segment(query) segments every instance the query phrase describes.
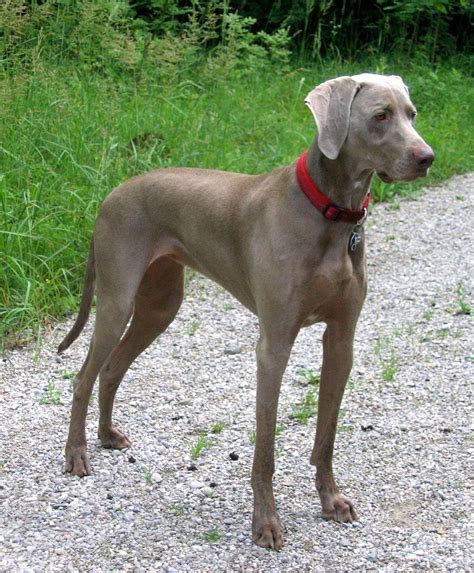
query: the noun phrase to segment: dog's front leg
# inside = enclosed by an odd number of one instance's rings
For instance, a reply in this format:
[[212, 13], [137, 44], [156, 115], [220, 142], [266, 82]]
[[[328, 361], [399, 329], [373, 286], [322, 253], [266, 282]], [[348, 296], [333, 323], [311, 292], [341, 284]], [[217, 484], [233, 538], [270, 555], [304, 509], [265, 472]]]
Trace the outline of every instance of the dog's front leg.
[[252, 485], [254, 497], [254, 506], [252, 524], [253, 540], [257, 545], [278, 550], [282, 547], [283, 540], [281, 523], [276, 508], [272, 484], [272, 479], [274, 471], [274, 451], [277, 410], [281, 383], [294, 340], [293, 336], [285, 342], [280, 338], [275, 337], [273, 332], [272, 336], [262, 334], [257, 347], [257, 389], [256, 412], [256, 437], [255, 450], [252, 473]]
[[323, 364], [321, 374], [316, 437], [311, 459], [311, 463], [317, 467], [316, 486], [320, 497], [322, 508], [322, 514], [324, 518], [344, 522], [352, 522], [358, 518], [351, 501], [340, 493], [334, 478], [332, 464], [333, 451], [339, 410], [347, 380], [352, 366], [354, 325], [335, 323], [329, 323], [323, 337]]

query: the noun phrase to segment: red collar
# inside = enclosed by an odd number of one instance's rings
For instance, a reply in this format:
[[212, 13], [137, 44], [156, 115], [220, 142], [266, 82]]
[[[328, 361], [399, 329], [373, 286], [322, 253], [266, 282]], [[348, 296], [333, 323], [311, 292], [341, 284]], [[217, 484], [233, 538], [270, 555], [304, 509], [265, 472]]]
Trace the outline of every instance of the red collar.
[[325, 218], [332, 221], [351, 222], [355, 223], [360, 222], [362, 223], [367, 213], [368, 206], [370, 201], [370, 191], [366, 196], [361, 210], [354, 210], [340, 207], [334, 203], [326, 196], [322, 193], [312, 179], [307, 169], [306, 161], [307, 151], [304, 151], [298, 161], [296, 169], [296, 174], [299, 185], [302, 190], [315, 207], [322, 213]]

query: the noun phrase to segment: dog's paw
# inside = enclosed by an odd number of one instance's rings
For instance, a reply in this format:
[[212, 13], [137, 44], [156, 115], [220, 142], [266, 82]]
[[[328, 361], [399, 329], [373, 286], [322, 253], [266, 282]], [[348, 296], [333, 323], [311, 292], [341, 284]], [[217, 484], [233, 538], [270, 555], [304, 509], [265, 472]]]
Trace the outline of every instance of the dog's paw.
[[87, 476], [92, 473], [88, 457], [86, 451], [86, 446], [77, 446], [75, 447], [66, 447], [66, 458], [65, 471], [74, 475], [81, 477]]
[[263, 517], [254, 515], [252, 526], [252, 539], [258, 546], [269, 549], [280, 550], [283, 544], [283, 531], [280, 520], [276, 513], [272, 515]]
[[359, 518], [358, 517], [351, 500], [341, 494], [340, 493], [328, 495], [322, 496], [322, 517], [326, 520], [333, 520], [339, 522], [346, 522], [351, 523]]
[[131, 447], [131, 442], [123, 432], [114, 427], [104, 430], [99, 429], [98, 436], [101, 442], [102, 446], [107, 449], [125, 449]]

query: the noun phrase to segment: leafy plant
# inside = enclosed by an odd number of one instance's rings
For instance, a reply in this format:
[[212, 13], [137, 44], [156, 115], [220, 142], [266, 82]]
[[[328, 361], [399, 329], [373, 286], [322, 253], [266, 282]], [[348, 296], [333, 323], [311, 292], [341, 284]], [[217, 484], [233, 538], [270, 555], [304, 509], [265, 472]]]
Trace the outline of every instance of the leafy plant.
[[380, 362], [382, 370], [381, 373], [384, 381], [393, 381], [399, 370], [399, 361], [392, 346], [392, 342], [390, 338], [386, 337], [384, 338], [379, 338], [376, 343], [375, 348], [375, 352]]
[[153, 468], [150, 466], [149, 466], [145, 468], [143, 472], [145, 483], [148, 485], [152, 485], [153, 481]]
[[59, 405], [61, 402], [61, 397], [62, 391], [55, 386], [54, 382], [50, 381], [48, 384], [43, 396], [40, 400], [40, 404], [45, 405]]
[[200, 327], [200, 324], [198, 320], [197, 319], [193, 319], [193, 320], [190, 327], [188, 331], [189, 336], [193, 336], [197, 331]]
[[178, 517], [179, 517], [185, 514], [186, 510], [186, 508], [184, 504], [180, 502], [172, 502], [168, 504], [167, 504], [166, 508], [168, 512]]
[[457, 314], [471, 315], [472, 309], [471, 305], [465, 301], [466, 291], [462, 283], [459, 283], [456, 291], [457, 295], [457, 301], [459, 309]]
[[217, 422], [215, 422], [211, 428], [211, 432], [214, 434], [220, 434], [223, 430], [225, 426], [223, 422], [219, 421]]
[[314, 372], [311, 368], [304, 368], [296, 371], [296, 374], [302, 378], [303, 379], [303, 383], [312, 385], [316, 386], [319, 384], [320, 380], [320, 376]]
[[309, 418], [315, 415], [317, 406], [317, 401], [314, 390], [310, 388], [307, 393], [303, 400], [294, 406], [293, 407], [290, 416], [292, 418], [303, 424], [307, 424]]
[[212, 543], [216, 543], [222, 538], [222, 534], [217, 531], [216, 529], [214, 529], [204, 532], [203, 536], [205, 540]]

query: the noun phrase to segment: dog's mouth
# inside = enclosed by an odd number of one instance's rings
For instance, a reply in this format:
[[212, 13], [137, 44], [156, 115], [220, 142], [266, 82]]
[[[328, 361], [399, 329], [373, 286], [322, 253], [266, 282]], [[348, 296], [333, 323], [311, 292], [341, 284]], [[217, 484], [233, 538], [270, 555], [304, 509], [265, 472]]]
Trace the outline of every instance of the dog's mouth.
[[396, 180], [404, 181], [407, 182], [412, 181], [418, 178], [427, 176], [429, 172], [429, 168], [423, 167], [415, 171], [399, 177], [393, 177], [389, 176], [387, 172], [383, 171], [377, 171], [377, 176], [385, 183], [392, 183]]
[[386, 172], [382, 171], [378, 171], [377, 174], [380, 179], [385, 183], [391, 183], [395, 180], [389, 176]]

